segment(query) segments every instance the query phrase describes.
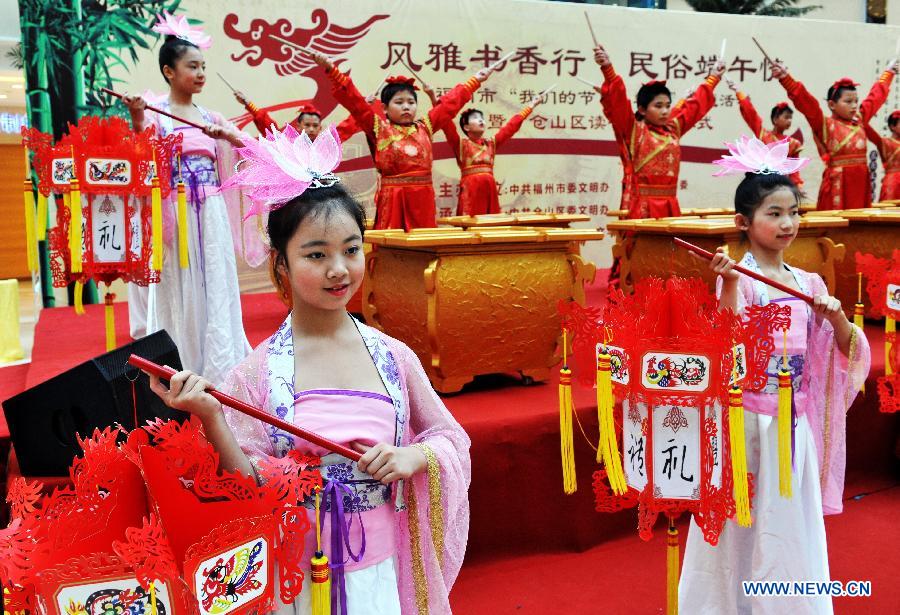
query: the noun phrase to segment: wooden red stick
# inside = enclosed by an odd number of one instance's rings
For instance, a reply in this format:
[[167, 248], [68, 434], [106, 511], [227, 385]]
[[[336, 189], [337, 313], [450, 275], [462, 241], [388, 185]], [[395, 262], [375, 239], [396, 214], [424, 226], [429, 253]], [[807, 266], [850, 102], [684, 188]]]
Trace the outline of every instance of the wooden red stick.
[[[315, 433], [286, 422], [240, 400], [210, 388], [207, 392], [221, 403], [275, 427], [335, 453], [357, 462], [361, 457], [361, 453], [323, 437]], [[175, 370], [167, 366], [163, 366], [133, 354], [128, 358], [128, 363], [146, 372], [167, 380], [176, 374]]]
[[[805, 301], [810, 305], [814, 305], [814, 299], [803, 293], [762, 275], [738, 265], [734, 265], [733, 269], [741, 273], [764, 283], [785, 293]], [[708, 260], [712, 260], [714, 254], [706, 250], [680, 239], [676, 237], [674, 240], [675, 244], [688, 250]]]
[[[205, 126], [196, 123], [180, 117], [148, 104], [146, 105], [146, 109], [171, 118], [190, 126], [203, 130]], [[124, 95], [104, 87], [99, 87], [100, 91], [123, 100]]]

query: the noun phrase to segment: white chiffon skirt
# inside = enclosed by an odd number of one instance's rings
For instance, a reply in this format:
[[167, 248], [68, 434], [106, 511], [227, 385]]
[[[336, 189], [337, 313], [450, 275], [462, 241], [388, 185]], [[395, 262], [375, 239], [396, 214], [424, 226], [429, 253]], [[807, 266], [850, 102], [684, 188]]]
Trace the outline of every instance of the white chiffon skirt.
[[[345, 573], [348, 615], [401, 615], [397, 578], [394, 559], [391, 557], [383, 561], [365, 568]], [[274, 612], [278, 615], [311, 615], [310, 573], [307, 569], [300, 596], [290, 605], [283, 605]]]
[[716, 548], [705, 542], [701, 531], [692, 518], [686, 545], [679, 587], [679, 610], [686, 614], [745, 615], [770, 614], [774, 615], [831, 614], [833, 610], [830, 596], [745, 596], [742, 581], [780, 582], [825, 582], [830, 581], [822, 506], [817, 452], [812, 432], [806, 417], [800, 417], [796, 426], [792, 499], [784, 499], [779, 492], [777, 430], [776, 417], [747, 412], [745, 416], [748, 471], [754, 474], [756, 491], [752, 506], [753, 525], [745, 529], [728, 519]]

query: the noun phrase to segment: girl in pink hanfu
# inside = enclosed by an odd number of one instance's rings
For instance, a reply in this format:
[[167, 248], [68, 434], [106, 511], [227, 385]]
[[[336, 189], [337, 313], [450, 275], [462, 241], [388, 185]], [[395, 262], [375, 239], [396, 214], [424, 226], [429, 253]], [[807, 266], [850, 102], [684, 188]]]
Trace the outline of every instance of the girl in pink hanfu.
[[744, 393], [747, 465], [755, 477], [752, 527], [741, 527], [729, 519], [715, 547], [705, 542], [695, 522], [691, 522], [679, 588], [679, 604], [681, 612], [727, 614], [748, 613], [832, 613], [831, 599], [828, 595], [784, 596], [747, 596], [741, 583], [765, 581], [830, 582], [823, 514], [841, 513], [845, 463], [845, 424], [847, 410], [859, 391], [870, 367], [870, 348], [862, 331], [846, 319], [838, 300], [830, 296], [820, 276], [785, 264], [784, 251], [798, 234], [800, 191], [788, 176], [802, 167], [802, 160], [787, 158], [787, 142], [765, 145], [760, 140], [744, 138], [721, 163], [730, 171], [747, 172], [735, 195], [736, 223], [749, 237], [750, 248], [739, 264], [815, 298], [813, 306], [734, 271], [735, 263], [720, 248], [709, 266], [719, 275], [717, 286], [720, 307], [743, 312], [747, 306], [777, 302], [790, 306], [791, 318], [786, 351], [793, 389], [792, 479], [790, 499], [780, 494], [777, 427], [778, 373], [783, 364], [784, 338], [776, 333], [768, 370], [769, 382], [761, 391]]
[[235, 253], [236, 247], [253, 267], [266, 259], [256, 228], [258, 220], [254, 218], [241, 227], [239, 198], [229, 196], [228, 202], [219, 192], [219, 184], [232, 173], [235, 160], [232, 147], [241, 145], [242, 133], [220, 115], [193, 103], [193, 97], [201, 92], [205, 81], [205, 62], [201, 49], [209, 46], [209, 37], [190, 27], [184, 17], [175, 18], [168, 14], [155, 26], [156, 30], [167, 35], [159, 51], [159, 68], [170, 87], [169, 95], [153, 102], [155, 106], [203, 126], [203, 130], [183, 124], [160, 114], [145, 112], [147, 102], [143, 96], [127, 96], [123, 99], [130, 111], [134, 130], [140, 132], [150, 124], [163, 136], [174, 132], [183, 134], [180, 168], [173, 160], [172, 181], [184, 180], [187, 200], [188, 269], [181, 269], [179, 259], [175, 189], [163, 206], [164, 252], [160, 283], [145, 289], [129, 288], [129, 305], [132, 337], [139, 337], [165, 328], [177, 346], [183, 367], [205, 374], [214, 383], [221, 383], [225, 375], [251, 351], [243, 327]]
[[[272, 133], [240, 151], [249, 162], [227, 185], [240, 185], [255, 202], [272, 208], [267, 223], [277, 276], [289, 286], [293, 309], [279, 328], [227, 376], [224, 391], [281, 418], [362, 452], [358, 464], [230, 409], [223, 412], [220, 404], [204, 391], [212, 384], [189, 371], [172, 378], [168, 391], [155, 378], [152, 387], [170, 405], [200, 416], [206, 436], [219, 452], [222, 468], [252, 474], [257, 460], [267, 456], [283, 457], [291, 451], [321, 456], [323, 483], [323, 548], [332, 566], [332, 612], [355, 614], [450, 614], [448, 596], [461, 565], [467, 540], [469, 513], [467, 494], [470, 478], [469, 438], [436, 395], [417, 357], [405, 344], [355, 320], [344, 307], [361, 284], [365, 267], [363, 252], [364, 211], [330, 173], [340, 161], [340, 144], [334, 127], [321, 133], [314, 143], [288, 126], [283, 133]], [[310, 613], [309, 563], [315, 542], [308, 538], [304, 587], [293, 605], [284, 605], [277, 613]], [[343, 502], [343, 518], [332, 524], [336, 500]], [[315, 520], [313, 500], [305, 502], [311, 522]]]

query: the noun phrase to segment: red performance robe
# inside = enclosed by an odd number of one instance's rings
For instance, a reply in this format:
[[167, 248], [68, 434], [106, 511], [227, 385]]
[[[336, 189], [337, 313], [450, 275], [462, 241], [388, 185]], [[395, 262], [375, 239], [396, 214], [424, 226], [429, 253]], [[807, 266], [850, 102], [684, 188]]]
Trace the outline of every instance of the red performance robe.
[[523, 122], [532, 112], [532, 107], [525, 107], [502, 127], [493, 138], [482, 138], [478, 142], [465, 137], [461, 138], [453, 122], [448, 123], [444, 128], [447, 141], [454, 153], [461, 172], [460, 191], [456, 215], [475, 215], [500, 213], [498, 193], [493, 171], [495, 157], [497, 150], [521, 128]]
[[380, 186], [376, 195], [376, 208], [375, 229], [406, 229], [436, 227], [436, 205], [431, 173], [433, 158], [432, 140], [434, 131], [443, 129], [471, 98], [480, 84], [474, 77], [452, 89], [421, 119], [409, 125], [395, 124], [377, 115], [347, 75], [333, 69], [328, 74], [333, 83], [333, 93], [337, 101], [349, 111], [365, 134], [374, 155], [376, 169], [380, 175]]
[[[361, 130], [352, 114], [336, 125], [337, 132], [342, 143]], [[377, 99], [370, 104], [375, 112], [380, 118], [385, 118], [383, 103]]]
[[[265, 135], [266, 131], [273, 125], [279, 130], [283, 130], [284, 127], [277, 124], [267, 111], [259, 109], [253, 102], [247, 104], [245, 108], [250, 114], [254, 124], [261, 135]], [[292, 126], [299, 132], [303, 132], [296, 118], [288, 124]]]
[[859, 106], [860, 122], [846, 121], [833, 116], [826, 118], [819, 103], [803, 84], [788, 74], [780, 80], [790, 99], [810, 124], [819, 154], [825, 165], [817, 203], [817, 210], [834, 210], [869, 207], [871, 203], [871, 188], [866, 156], [867, 148], [863, 125], [867, 124], [884, 103], [889, 92], [893, 76], [893, 72], [885, 71]]
[[876, 147], [881, 157], [885, 173], [881, 186], [879, 200], [883, 201], [900, 199], [900, 140], [893, 137], [883, 137], [868, 124], [864, 124], [864, 129], [868, 138]]
[[[755, 137], [767, 144], [775, 143], [788, 138], [788, 155], [792, 157], [797, 157], [802, 150], [802, 142], [795, 138], [764, 128], [762, 119], [752, 103], [750, 97], [738, 91], [737, 95], [741, 115]], [[790, 175], [790, 179], [798, 186], [802, 186], [803, 182], [798, 171]]]
[[613, 126], [624, 168], [623, 189], [621, 208], [629, 210], [629, 218], [655, 218], [680, 215], [677, 192], [680, 163], [680, 138], [706, 115], [715, 104], [714, 89], [720, 79], [710, 75], [682, 104], [674, 106], [665, 126], [657, 127], [635, 118], [622, 78], [608, 65], [603, 70], [605, 80], [601, 90], [601, 102], [605, 114]]

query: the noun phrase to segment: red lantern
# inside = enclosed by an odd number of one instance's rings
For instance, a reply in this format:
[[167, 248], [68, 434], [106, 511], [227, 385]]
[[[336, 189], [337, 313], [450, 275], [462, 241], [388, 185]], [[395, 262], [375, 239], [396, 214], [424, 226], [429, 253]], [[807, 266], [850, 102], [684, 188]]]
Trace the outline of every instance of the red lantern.
[[[161, 252], [161, 232], [155, 234], [151, 203], [166, 197], [171, 190], [171, 162], [174, 152], [180, 150], [181, 134], [158, 137], [152, 128], [136, 134], [123, 118], [101, 118], [89, 116], [84, 118], [54, 145], [51, 136], [30, 128], [22, 130], [24, 146], [34, 152], [33, 165], [38, 177], [38, 191], [45, 196], [52, 194], [62, 195], [63, 206], [57, 208], [56, 225], [50, 232], [50, 263], [54, 286], [63, 287], [75, 282], [76, 311], [80, 311], [81, 287], [89, 280], [108, 284], [117, 279], [144, 286], [159, 281], [159, 267], [152, 267], [152, 256]], [[115, 346], [112, 306], [113, 296], [107, 291], [107, 349]]]
[[689, 511], [709, 544], [716, 544], [726, 519], [736, 514], [739, 523], [750, 524], [751, 478], [746, 473], [741, 388], [758, 390], [766, 384], [765, 370], [772, 347], [772, 330], [789, 328], [790, 307], [773, 304], [749, 307], [745, 321], [729, 311], [720, 311], [716, 299], [701, 280], [647, 278], [637, 284], [633, 296], [613, 291], [604, 310], [586, 309], [573, 302], [560, 304], [565, 329], [572, 334], [577, 381], [588, 386], [595, 372], [601, 431], [597, 457], [604, 467], [593, 474], [597, 511], [611, 512], [638, 505], [638, 535], [649, 541], [659, 513], [669, 517], [670, 538], [676, 557], [670, 557], [669, 589], [677, 588], [678, 546], [674, 518]]
[[900, 317], [900, 250], [894, 250], [891, 259], [877, 257], [870, 254], [856, 253], [857, 273], [867, 279], [866, 289], [873, 310], [876, 314], [885, 318], [885, 374], [877, 379], [877, 385], [881, 412], [889, 413], [900, 412], [900, 347], [897, 343], [896, 322]]

